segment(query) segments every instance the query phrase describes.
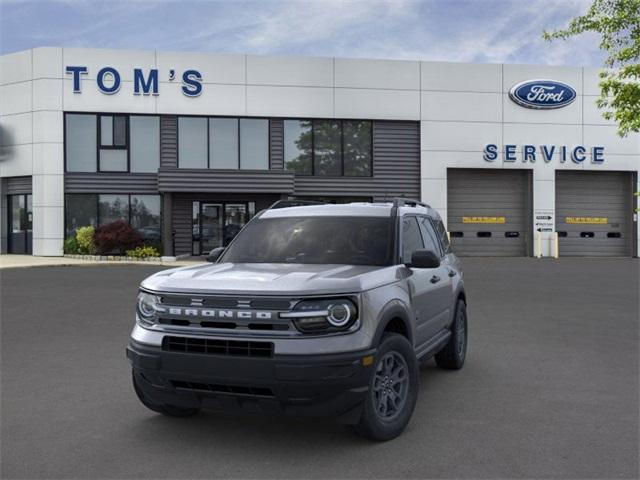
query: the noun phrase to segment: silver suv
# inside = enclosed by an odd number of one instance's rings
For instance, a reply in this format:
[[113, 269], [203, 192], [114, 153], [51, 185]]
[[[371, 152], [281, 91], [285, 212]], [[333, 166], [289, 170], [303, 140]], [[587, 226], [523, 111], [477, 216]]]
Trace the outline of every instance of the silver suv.
[[399, 436], [412, 416], [419, 390], [419, 361], [435, 356], [436, 365], [446, 369], [461, 369], [465, 359], [467, 340], [466, 299], [459, 260], [450, 250], [447, 234], [439, 214], [424, 203], [397, 198], [391, 203], [354, 203], [343, 205], [303, 205], [282, 201], [255, 216], [226, 248], [214, 249], [206, 260], [213, 263], [161, 271], [144, 280], [140, 286], [135, 326], [126, 352], [133, 368], [134, 388], [142, 403], [153, 411], [172, 416], [189, 416], [204, 408], [294, 415], [333, 416], [350, 425], [358, 434], [381, 441]]

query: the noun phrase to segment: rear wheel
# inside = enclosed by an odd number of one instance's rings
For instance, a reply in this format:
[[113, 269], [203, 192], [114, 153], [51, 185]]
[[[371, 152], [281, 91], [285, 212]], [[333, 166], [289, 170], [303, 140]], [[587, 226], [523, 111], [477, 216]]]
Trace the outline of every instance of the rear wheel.
[[416, 402], [418, 393], [419, 381], [417, 361], [411, 344], [406, 338], [398, 334], [385, 334], [376, 355], [375, 366], [371, 376], [368, 393], [364, 403], [362, 415], [358, 423], [353, 427], [356, 433], [364, 437], [374, 440], [383, 441], [393, 439], [402, 433], [411, 418]]
[[173, 405], [163, 404], [159, 404], [152, 401], [145, 395], [139, 384], [139, 380], [134, 372], [132, 372], [132, 377], [134, 389], [141, 403], [149, 409], [153, 411], [167, 416], [176, 417], [185, 417], [194, 415], [198, 413], [200, 409], [198, 408], [186, 408]]
[[455, 370], [462, 368], [466, 357], [467, 341], [467, 319], [466, 306], [465, 301], [459, 300], [456, 306], [456, 314], [451, 329], [451, 336], [448, 342], [441, 351], [435, 355], [436, 364], [441, 368]]

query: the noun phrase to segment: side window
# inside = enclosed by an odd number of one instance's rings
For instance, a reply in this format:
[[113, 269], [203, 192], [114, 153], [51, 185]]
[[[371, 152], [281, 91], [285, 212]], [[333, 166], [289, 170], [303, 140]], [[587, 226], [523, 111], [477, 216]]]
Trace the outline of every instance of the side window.
[[421, 217], [419, 221], [421, 230], [425, 245], [425, 249], [431, 250], [441, 257], [443, 255], [439, 242], [438, 237], [429, 219], [425, 217]]
[[402, 259], [403, 263], [410, 263], [412, 254], [416, 250], [424, 248], [422, 239], [416, 217], [405, 217], [402, 221]]
[[445, 227], [441, 219], [436, 222], [436, 229], [445, 253], [451, 253], [451, 248], [449, 238]]

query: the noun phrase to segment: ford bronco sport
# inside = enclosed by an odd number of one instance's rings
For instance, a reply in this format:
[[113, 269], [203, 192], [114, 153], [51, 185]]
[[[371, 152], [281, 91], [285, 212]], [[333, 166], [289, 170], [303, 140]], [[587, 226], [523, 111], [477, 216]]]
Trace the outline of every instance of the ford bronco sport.
[[126, 353], [133, 367], [133, 384], [140, 401], [149, 409], [170, 416], [191, 416], [203, 408], [335, 417], [352, 426], [356, 433], [372, 439], [387, 440], [400, 435], [411, 417], [418, 395], [419, 361], [435, 356], [436, 365], [446, 369], [461, 369], [465, 359], [467, 339], [466, 301], [460, 263], [450, 249], [447, 234], [438, 212], [419, 202], [399, 198], [390, 203], [366, 203], [290, 206], [292, 201], [281, 201], [256, 215], [227, 247], [212, 250], [206, 264], [161, 271], [142, 281], [138, 295], [136, 321]]

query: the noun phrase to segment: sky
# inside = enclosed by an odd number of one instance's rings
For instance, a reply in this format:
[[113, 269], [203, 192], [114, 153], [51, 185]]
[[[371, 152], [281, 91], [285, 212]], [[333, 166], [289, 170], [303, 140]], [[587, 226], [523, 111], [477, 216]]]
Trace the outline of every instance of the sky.
[[598, 48], [599, 37], [589, 34], [566, 41], [545, 42], [541, 37], [543, 31], [564, 27], [571, 18], [586, 11], [592, 0], [355, 0], [224, 1], [98, 0], [0, 0], [0, 54], [41, 46], [87, 47], [228, 53], [325, 56], [493, 63], [518, 63], [564, 65], [601, 65], [604, 57]]

